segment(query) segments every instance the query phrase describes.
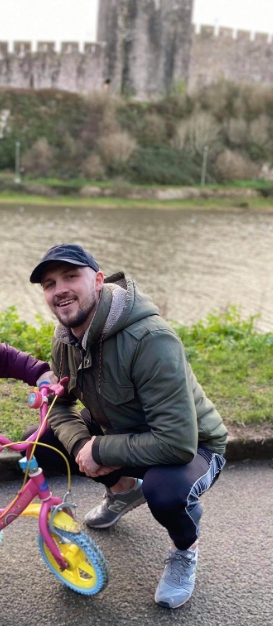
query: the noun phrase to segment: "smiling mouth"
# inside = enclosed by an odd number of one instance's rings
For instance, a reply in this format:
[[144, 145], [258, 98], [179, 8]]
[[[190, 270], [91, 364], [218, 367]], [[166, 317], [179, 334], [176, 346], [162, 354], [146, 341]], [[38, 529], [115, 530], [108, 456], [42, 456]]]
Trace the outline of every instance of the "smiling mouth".
[[69, 299], [62, 301], [57, 304], [57, 307], [60, 308], [64, 308], [75, 302], [75, 299]]

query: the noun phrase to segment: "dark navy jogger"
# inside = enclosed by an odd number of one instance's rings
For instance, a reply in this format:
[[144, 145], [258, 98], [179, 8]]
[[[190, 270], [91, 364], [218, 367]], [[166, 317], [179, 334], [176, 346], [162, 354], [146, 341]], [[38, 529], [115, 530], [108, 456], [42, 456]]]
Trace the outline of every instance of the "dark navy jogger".
[[[129, 476], [143, 479], [143, 492], [152, 514], [159, 523], [166, 528], [176, 547], [181, 550], [186, 550], [195, 542], [199, 535], [199, 524], [202, 513], [202, 508], [199, 501], [200, 496], [210, 488], [218, 477], [225, 463], [224, 457], [211, 452], [202, 445], [195, 457], [190, 463], [183, 465], [163, 465], [144, 467], [128, 467], [117, 470], [106, 476], [94, 479], [110, 488], [117, 483], [121, 476]], [[65, 473], [66, 469], [63, 459], [55, 452], [39, 446], [36, 450], [36, 457], [38, 462], [45, 471]], [[40, 440], [62, 451], [68, 458], [72, 473], [81, 474], [75, 461], [68, 454], [60, 442], [54, 435], [52, 429], [48, 428]], [[82, 416], [87, 425], [91, 435], [103, 434], [99, 427], [90, 423], [90, 413], [86, 410], [82, 410]], [[28, 437], [38, 426], [33, 426], [24, 433], [24, 438]]]
[[170, 466], [162, 465], [149, 468], [145, 474], [142, 488], [151, 512], [157, 521], [166, 528], [176, 547], [181, 550], [186, 550], [195, 542], [199, 535], [199, 524], [202, 513], [202, 508], [199, 502], [199, 497], [213, 485], [226, 461], [222, 457], [204, 448], [198, 450], [198, 453], [191, 463], [184, 465], [174, 465]]

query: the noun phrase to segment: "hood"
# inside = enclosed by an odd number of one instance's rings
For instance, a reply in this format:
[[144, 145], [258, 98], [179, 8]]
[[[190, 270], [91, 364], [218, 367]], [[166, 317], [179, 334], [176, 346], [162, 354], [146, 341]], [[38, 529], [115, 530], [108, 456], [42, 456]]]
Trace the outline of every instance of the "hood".
[[[87, 343], [91, 346], [99, 340], [100, 336], [104, 340], [131, 325], [142, 320], [151, 315], [159, 315], [159, 309], [152, 301], [151, 297], [143, 293], [135, 282], [130, 278], [126, 278], [122, 271], [105, 279], [105, 281], [94, 317], [82, 340], [82, 346], [85, 347]], [[55, 331], [55, 337], [65, 343], [77, 343], [70, 330], [59, 323]]]
[[[107, 323], [105, 325], [107, 332], [103, 334], [108, 337], [143, 319], [152, 315], [159, 315], [159, 309], [152, 301], [151, 297], [143, 293], [138, 286], [137, 283], [130, 278], [126, 279], [124, 274], [120, 273], [107, 279], [106, 278], [104, 289], [108, 287], [108, 281], [112, 285], [118, 285], [124, 289], [126, 296], [124, 300], [124, 307], [111, 327], [107, 328]], [[117, 280], [113, 280], [117, 276]]]

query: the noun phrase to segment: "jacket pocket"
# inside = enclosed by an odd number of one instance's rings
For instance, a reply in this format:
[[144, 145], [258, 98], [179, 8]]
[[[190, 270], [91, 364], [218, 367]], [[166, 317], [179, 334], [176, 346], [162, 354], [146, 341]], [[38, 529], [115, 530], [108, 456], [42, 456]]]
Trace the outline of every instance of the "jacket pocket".
[[[132, 385], [128, 386], [121, 386], [107, 381], [101, 381], [100, 388], [100, 395], [106, 400], [110, 403], [116, 405], [124, 404], [134, 399], [134, 388]], [[98, 388], [97, 386], [97, 391], [99, 391]]]

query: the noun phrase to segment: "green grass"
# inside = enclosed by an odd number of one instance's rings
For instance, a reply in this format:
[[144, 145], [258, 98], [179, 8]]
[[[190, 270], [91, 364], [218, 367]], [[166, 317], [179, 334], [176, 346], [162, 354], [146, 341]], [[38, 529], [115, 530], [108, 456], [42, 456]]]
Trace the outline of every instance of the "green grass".
[[255, 316], [243, 321], [234, 307], [230, 307], [228, 311], [220, 315], [216, 314], [210, 314], [205, 321], [201, 321], [192, 327], [181, 327], [176, 330], [183, 342], [193, 369], [197, 378], [204, 388], [208, 396], [213, 400], [227, 425], [232, 424], [240, 426], [254, 426], [268, 424], [273, 425], [273, 333], [259, 333], [255, 331]]
[[[236, 308], [231, 306], [226, 312], [221, 314], [213, 313], [205, 319], [190, 327], [177, 326], [176, 331], [182, 340], [194, 372], [209, 398], [213, 401], [221, 414], [227, 427], [234, 425], [244, 428], [249, 427], [261, 428], [267, 426], [273, 427], [273, 333], [258, 333], [255, 329], [256, 316], [243, 321]], [[28, 386], [18, 381], [1, 379], [0, 383], [1, 405], [1, 431], [8, 437], [19, 439], [25, 427], [37, 421], [37, 414], [27, 407]], [[40, 329], [34, 329], [19, 320], [14, 308], [0, 314], [0, 326], [1, 340], [10, 343], [43, 359], [49, 358], [52, 328], [40, 321]]]
[[244, 209], [249, 210], [273, 210], [273, 198], [260, 197], [254, 198], [244, 198], [244, 196], [237, 198], [228, 197], [222, 198], [193, 198], [181, 200], [168, 200], [136, 199], [113, 197], [81, 198], [66, 196], [59, 196], [52, 198], [36, 195], [23, 194], [9, 191], [11, 192], [0, 192], [0, 204], [6, 204], [18, 206], [18, 204], [26, 206], [46, 206], [99, 208], [103, 209], [120, 208], [128, 209], [132, 208], [139, 209], [177, 209], [232, 210]]
[[217, 189], [225, 188], [223, 189], [238, 187], [244, 189], [255, 189], [259, 190], [271, 188], [273, 187], [273, 182], [269, 180], [259, 179], [254, 180], [236, 180], [231, 182], [221, 183], [217, 183], [210, 186]]
[[[171, 209], [201, 209], [230, 210], [246, 209], [253, 210], [273, 210], [273, 186], [271, 182], [262, 180], [250, 181], [235, 181], [234, 183], [205, 185], [195, 185], [195, 189], [205, 193], [209, 197], [197, 197], [185, 199], [164, 200], [148, 197], [146, 191], [152, 192], [164, 188], [166, 192], [169, 186], [132, 184], [118, 179], [96, 182], [81, 178], [75, 178], [68, 180], [62, 180], [58, 178], [25, 178], [17, 188], [14, 183], [9, 187], [10, 175], [0, 173], [0, 179], [3, 183], [0, 193], [0, 204], [18, 205], [18, 203], [26, 205], [47, 206], [100, 208]], [[85, 198], [80, 196], [80, 191], [84, 186], [97, 187], [101, 189], [112, 189], [113, 196]], [[143, 192], [143, 197], [136, 199], [128, 197], [129, 193], [134, 191]], [[259, 195], [255, 197], [247, 196], [247, 190], [257, 190]], [[47, 195], [45, 188], [49, 188], [55, 192], [53, 197]], [[224, 197], [216, 197], [215, 192], [224, 191]], [[237, 196], [233, 195], [235, 189], [240, 189], [241, 193]], [[170, 185], [170, 188], [183, 189], [183, 186]], [[32, 187], [29, 193], [27, 186], [30, 182]], [[37, 193], [32, 193], [37, 185]], [[5, 188], [5, 179], [8, 183]]]
[[[33, 388], [19, 381], [11, 379], [0, 379], [1, 409], [1, 423], [0, 432], [13, 441], [20, 441], [23, 433], [26, 428], [33, 424], [37, 424], [39, 420], [39, 412], [36, 410], [32, 410], [28, 407], [27, 402], [28, 396]], [[79, 401], [78, 404], [79, 408], [83, 406]]]
[[[31, 178], [33, 177], [24, 176], [21, 183], [35, 183], [51, 187], [64, 187], [71, 188], [87, 186], [91, 186], [103, 188], [113, 188], [116, 184], [120, 184], [119, 179], [111, 179], [100, 181], [94, 181], [84, 178], [70, 178], [66, 180], [54, 177], [49, 178], [41, 177]], [[206, 184], [205, 189], [222, 189], [242, 188], [242, 190], [249, 189], [265, 190], [273, 187], [273, 182], [269, 180], [259, 179], [254, 180], [237, 180], [230, 182], [222, 183]], [[162, 185], [156, 183], [152, 184], [130, 183], [126, 180], [126, 184], [133, 189], [161, 189]], [[0, 171], [0, 179], [5, 180], [7, 174]], [[199, 189], [204, 186], [197, 183], [193, 186]], [[167, 185], [170, 187], [181, 187], [181, 185], [177, 185]]]
[[14, 441], [19, 441], [24, 430], [27, 426], [36, 423], [39, 415], [35, 412], [30, 410], [27, 405], [27, 397], [31, 389], [26, 385], [18, 381], [10, 379], [8, 380], [0, 379], [1, 407], [1, 428], [0, 432]]
[[[23, 181], [37, 183], [44, 185], [53, 186], [81, 187], [85, 185], [104, 188], [113, 188], [117, 182], [115, 179], [110, 179], [102, 181], [90, 181], [89, 179], [79, 178], [74, 178], [67, 180], [56, 178], [45, 178], [41, 177], [37, 178], [33, 178], [25, 177]], [[227, 189], [237, 187], [244, 189], [255, 189], [259, 190], [271, 188], [273, 187], [273, 182], [269, 180], [259, 179], [254, 180], [236, 180], [231, 182], [208, 184], [204, 185], [206, 189]], [[156, 183], [152, 184], [130, 183], [126, 181], [127, 184], [133, 188], [144, 189], [161, 189], [162, 185]], [[196, 183], [194, 187], [199, 188], [204, 187], [200, 184]], [[177, 185], [168, 185], [171, 187], [179, 187], [182, 185]]]

